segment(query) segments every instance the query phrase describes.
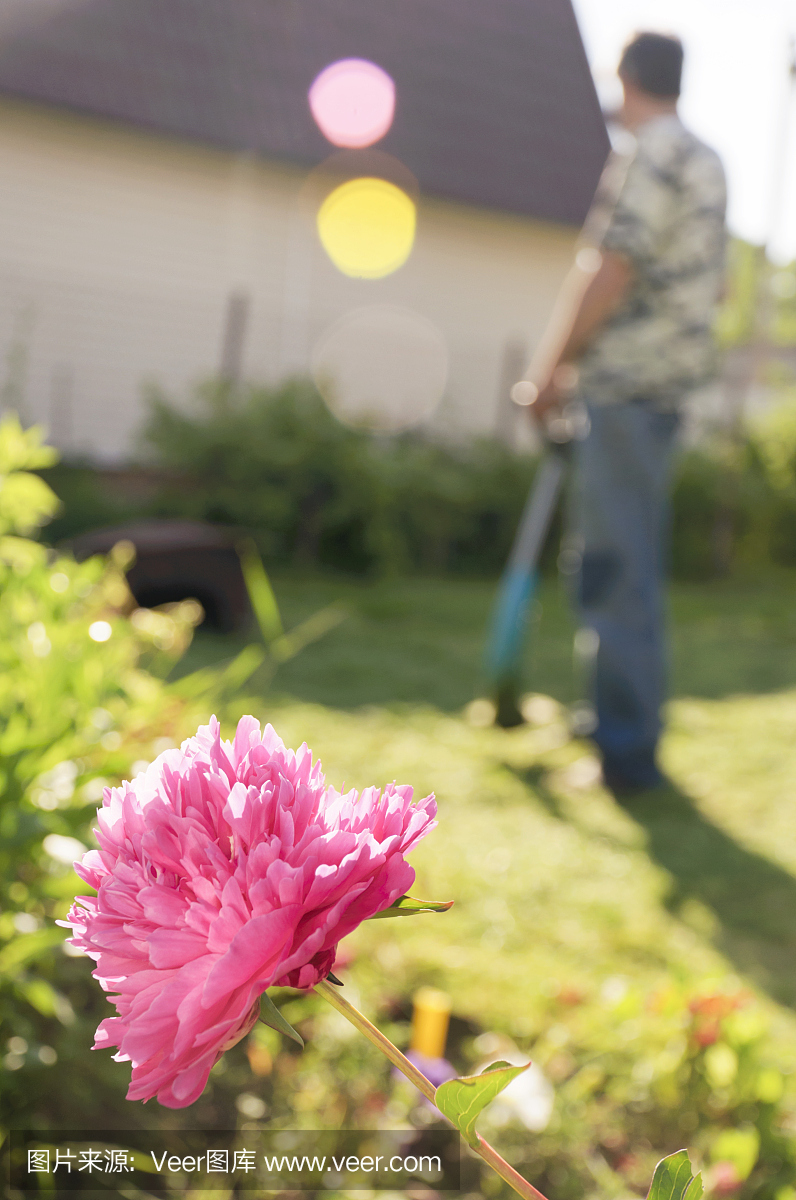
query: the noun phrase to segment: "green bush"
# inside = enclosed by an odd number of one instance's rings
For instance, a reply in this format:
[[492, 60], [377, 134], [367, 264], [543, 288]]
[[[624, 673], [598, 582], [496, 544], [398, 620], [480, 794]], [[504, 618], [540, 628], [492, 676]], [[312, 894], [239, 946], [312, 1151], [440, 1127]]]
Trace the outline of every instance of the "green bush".
[[[678, 984], [649, 995], [618, 977], [592, 998], [566, 987], [550, 999], [543, 1028], [535, 1038], [523, 1039], [522, 1056], [530, 1056], [552, 1085], [548, 1124], [528, 1130], [518, 1101], [499, 1101], [485, 1110], [478, 1127], [523, 1174], [553, 1200], [614, 1199], [645, 1194], [657, 1160], [687, 1145], [703, 1170], [709, 1195], [735, 1195], [741, 1200], [792, 1200], [796, 1173], [794, 1060], [782, 1060], [781, 1048], [773, 1041], [764, 1009], [747, 991], [722, 989], [689, 991]], [[212, 1071], [211, 1087], [196, 1106], [202, 1120], [211, 1120], [214, 1095], [223, 1086], [238, 1091], [240, 1110], [259, 1115], [271, 1129], [393, 1128], [433, 1123], [433, 1113], [376, 1050], [313, 994], [299, 995], [287, 989], [277, 997], [281, 1011], [306, 1040], [303, 1051], [262, 1024]], [[502, 1057], [518, 1055], [518, 1047], [507, 1034], [454, 1016], [446, 1052], [456, 1069], [469, 1074]], [[403, 1049], [409, 1045], [411, 1001], [384, 995], [376, 1025]], [[476, 1159], [464, 1158], [462, 1192], [510, 1196]]]
[[630, 1192], [644, 1193], [656, 1161], [684, 1145], [694, 1149], [703, 1162], [708, 1193], [786, 1200], [796, 1180], [796, 1150], [791, 1131], [796, 1108], [792, 1060], [784, 1061], [775, 1048], [762, 1006], [747, 992], [717, 990], [691, 993], [675, 984], [651, 996], [617, 978], [616, 994], [587, 1000], [576, 992], [562, 992], [550, 1017], [558, 1017], [529, 1050], [556, 1085], [556, 1103], [549, 1127], [529, 1143], [528, 1135], [518, 1124], [504, 1134], [513, 1149], [512, 1162], [525, 1155], [525, 1168], [535, 1183], [558, 1200], [572, 1200], [598, 1191], [602, 1196], [625, 1196]]
[[23, 431], [15, 417], [0, 421], [0, 1026], [2, 1042], [2, 1123], [33, 1121], [68, 1123], [73, 1104], [83, 1120], [95, 1119], [101, 1126], [116, 1083], [105, 1083], [105, 1064], [87, 1052], [103, 1003], [84, 961], [63, 956], [64, 931], [54, 925], [82, 886], [70, 865], [92, 842], [91, 825], [104, 785], [131, 776], [135, 763], [148, 761], [166, 745], [178, 743], [196, 724], [196, 713], [162, 678], [187, 645], [199, 608], [191, 602], [160, 612], [137, 611], [125, 583], [123, 546], [113, 562], [95, 558], [78, 565], [69, 555], [54, 553], [29, 537], [58, 507], [57, 497], [34, 471], [51, 465], [56, 453], [41, 444], [38, 430]]
[[732, 477], [726, 466], [718, 457], [692, 450], [678, 461], [673, 492], [672, 519], [671, 568], [675, 578], [708, 579], [721, 572], [723, 545], [721, 541], [722, 517], [725, 531], [729, 521], [734, 525], [734, 515], [729, 504], [730, 481]]
[[197, 409], [180, 411], [159, 394], [153, 394], [146, 440], [157, 451], [160, 461], [183, 477], [179, 485], [162, 495], [156, 509], [163, 515], [181, 515], [244, 526], [253, 530], [265, 555], [273, 562], [335, 566], [344, 570], [390, 572], [409, 570], [494, 572], [502, 568], [534, 470], [533, 460], [515, 455], [499, 443], [475, 440], [453, 448], [409, 434], [386, 440], [345, 426], [335, 420], [311, 384], [294, 381], [274, 391], [252, 386], [238, 396], [222, 385], [208, 385], [201, 391]]
[[[503, 569], [536, 466], [534, 457], [515, 454], [495, 439], [470, 439], [451, 446], [414, 433], [385, 438], [339, 424], [310, 384], [294, 381], [275, 390], [251, 386], [241, 394], [214, 383], [202, 388], [196, 406], [183, 410], [154, 392], [144, 440], [174, 481], [151, 500], [124, 501], [88, 466], [60, 464], [40, 471], [63, 505], [46, 531], [50, 543], [99, 526], [147, 516], [200, 518], [250, 529], [270, 564], [334, 568], [359, 574], [452, 573], [494, 576]], [[673, 489], [671, 568], [674, 578], [704, 580], [719, 577], [739, 566], [796, 565], [796, 403], [787, 391], [782, 404], [754, 423], [741, 439], [687, 449], [677, 460]], [[551, 571], [557, 558], [562, 518], [559, 512], [547, 540], [542, 567]]]
[[723, 576], [736, 567], [760, 567], [770, 564], [790, 565], [782, 538], [776, 532], [786, 515], [786, 507], [772, 482], [753, 441], [748, 438], [736, 444], [719, 442], [685, 452], [676, 463], [672, 499], [671, 569], [676, 579], [707, 580]]
[[[193, 409], [177, 409], [162, 394], [153, 394], [146, 441], [180, 481], [161, 495], [155, 509], [161, 515], [182, 515], [249, 527], [271, 562], [330, 566], [349, 571], [496, 574], [503, 568], [536, 465], [532, 456], [515, 454], [495, 439], [471, 439], [451, 446], [413, 433], [386, 439], [348, 428], [334, 419], [311, 384], [294, 381], [274, 391], [252, 386], [237, 396], [221, 385], [206, 385]], [[771, 428], [755, 427], [740, 443], [691, 449], [679, 457], [674, 480], [671, 567], [676, 579], [710, 579], [742, 564], [796, 564], [796, 426], [788, 407]], [[548, 539], [542, 566], [551, 569], [556, 559], [561, 525], [560, 513]]]
[[45, 538], [53, 546], [88, 531], [125, 522], [145, 513], [145, 504], [128, 502], [103, 483], [101, 475], [89, 464], [58, 462], [40, 471], [40, 475], [57, 496], [60, 506], [44, 529]]

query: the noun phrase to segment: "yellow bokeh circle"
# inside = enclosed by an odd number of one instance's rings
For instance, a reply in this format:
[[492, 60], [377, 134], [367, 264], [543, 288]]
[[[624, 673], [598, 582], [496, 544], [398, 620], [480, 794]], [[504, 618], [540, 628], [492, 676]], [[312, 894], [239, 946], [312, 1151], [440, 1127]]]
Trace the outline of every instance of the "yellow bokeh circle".
[[402, 266], [412, 250], [416, 225], [416, 210], [413, 201], [402, 189], [384, 179], [373, 177], [362, 177], [345, 182], [333, 190], [322, 203], [317, 216], [317, 228], [322, 245], [337, 268], [350, 277], [372, 279], [384, 277]]

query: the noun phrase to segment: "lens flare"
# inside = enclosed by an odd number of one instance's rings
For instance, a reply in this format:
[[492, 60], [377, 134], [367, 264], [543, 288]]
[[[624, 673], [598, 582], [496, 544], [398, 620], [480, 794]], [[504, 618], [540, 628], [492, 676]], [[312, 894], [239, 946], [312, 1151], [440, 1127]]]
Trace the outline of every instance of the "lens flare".
[[395, 432], [415, 426], [428, 418], [444, 394], [448, 376], [448, 348], [442, 333], [429, 319], [411, 310], [396, 306], [374, 304], [345, 314], [322, 334], [313, 351], [312, 372], [316, 385], [333, 413], [346, 424], [386, 432]]
[[374, 63], [360, 59], [345, 59], [329, 65], [317, 76], [310, 89], [308, 96], [311, 112], [320, 130], [331, 143], [340, 147], [361, 148], [371, 145], [385, 135], [392, 124], [395, 106], [395, 86], [390, 76]]
[[365, 177], [348, 181], [335, 188], [322, 203], [317, 216], [317, 228], [321, 243], [335, 266], [345, 275], [356, 278], [377, 279], [390, 274], [404, 264], [412, 250], [416, 224], [416, 208], [410, 197], [398, 187], [384, 179]]

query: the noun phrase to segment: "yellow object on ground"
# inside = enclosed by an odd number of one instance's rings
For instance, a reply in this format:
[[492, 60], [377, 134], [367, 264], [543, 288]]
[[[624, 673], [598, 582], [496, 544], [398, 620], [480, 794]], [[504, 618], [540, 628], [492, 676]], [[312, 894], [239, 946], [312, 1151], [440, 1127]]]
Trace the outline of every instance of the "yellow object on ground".
[[430, 1058], [440, 1058], [444, 1055], [452, 1002], [449, 994], [432, 988], [422, 988], [416, 994], [414, 999], [411, 1040], [411, 1049]]

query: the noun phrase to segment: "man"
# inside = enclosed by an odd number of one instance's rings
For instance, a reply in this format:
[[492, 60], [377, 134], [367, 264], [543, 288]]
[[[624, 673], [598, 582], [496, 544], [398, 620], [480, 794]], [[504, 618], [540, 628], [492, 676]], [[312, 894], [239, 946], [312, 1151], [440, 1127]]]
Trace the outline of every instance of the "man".
[[683, 51], [678, 39], [642, 32], [626, 47], [618, 70], [625, 94], [620, 121], [636, 138], [636, 147], [601, 245], [598, 266], [577, 307], [566, 344], [548, 378], [534, 380], [539, 390], [530, 412], [540, 421], [573, 395], [562, 390], [566, 384], [587, 405], [590, 433], [575, 446], [570, 545], [580, 557], [579, 606], [583, 625], [596, 632], [595, 701], [597, 722], [594, 737], [602, 753], [605, 783], [618, 794], [656, 786], [662, 780], [655, 760], [665, 693], [664, 588], [670, 465], [681, 403], [687, 393], [710, 377], [712, 365], [711, 323], [723, 281], [726, 195], [724, 173], [717, 155], [683, 127], [677, 114]]

